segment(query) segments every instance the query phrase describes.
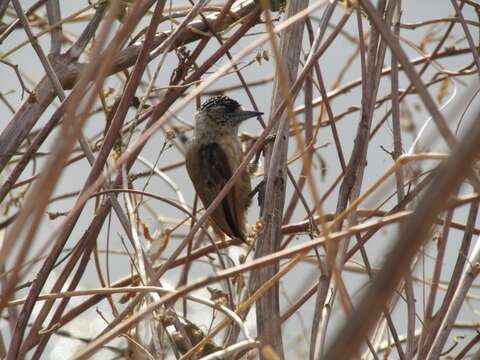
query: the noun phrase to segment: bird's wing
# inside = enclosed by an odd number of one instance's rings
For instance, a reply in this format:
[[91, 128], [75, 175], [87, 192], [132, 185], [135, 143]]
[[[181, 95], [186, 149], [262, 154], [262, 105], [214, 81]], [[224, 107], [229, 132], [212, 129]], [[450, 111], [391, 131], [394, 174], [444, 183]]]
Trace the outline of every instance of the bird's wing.
[[[232, 174], [232, 170], [226, 154], [218, 144], [214, 143], [190, 146], [187, 156], [187, 169], [197, 192], [205, 207], [209, 206], [230, 178]], [[212, 218], [216, 224], [223, 232], [232, 237], [237, 237], [245, 241], [243, 231], [241, 228], [240, 221], [237, 217], [235, 193], [233, 187], [224, 198], [221, 203], [212, 214]]]

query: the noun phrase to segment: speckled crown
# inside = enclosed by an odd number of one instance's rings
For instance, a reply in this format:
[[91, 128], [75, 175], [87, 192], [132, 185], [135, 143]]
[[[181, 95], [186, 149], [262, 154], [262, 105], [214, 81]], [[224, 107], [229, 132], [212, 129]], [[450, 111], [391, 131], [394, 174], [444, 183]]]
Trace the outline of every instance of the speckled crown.
[[225, 107], [228, 111], [232, 112], [236, 110], [240, 107], [240, 104], [236, 101], [226, 96], [216, 96], [210, 98], [202, 104], [201, 108], [202, 112], [203, 110], [207, 110], [211, 108], [221, 106]]

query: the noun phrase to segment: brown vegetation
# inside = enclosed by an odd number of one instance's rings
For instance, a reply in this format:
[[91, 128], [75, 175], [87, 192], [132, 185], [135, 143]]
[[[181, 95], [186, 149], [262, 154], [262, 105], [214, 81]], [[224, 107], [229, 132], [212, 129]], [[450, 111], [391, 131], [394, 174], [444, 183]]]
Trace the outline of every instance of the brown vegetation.
[[[38, 0], [28, 9], [18, 0], [0, 1], [0, 74], [6, 85], [0, 85], [0, 98], [3, 118], [0, 136], [0, 198], [3, 216], [0, 231], [0, 322], [0, 359], [46, 358], [58, 339], [75, 345], [72, 357], [148, 359], [167, 358], [290, 358], [333, 359], [366, 358], [437, 359], [442, 355], [457, 359], [480, 353], [475, 290], [480, 269], [480, 230], [476, 226], [479, 202], [480, 107], [478, 101], [480, 4], [472, 0], [429, 1], [434, 6], [447, 4], [450, 13], [438, 18], [438, 10], [419, 22], [410, 22], [401, 15], [417, 5], [402, 0], [308, 1], [227, 0], [223, 2], [146, 0], [86, 2], [81, 10], [59, 0]], [[266, 113], [254, 133], [242, 134], [246, 158], [208, 208], [203, 210], [184, 171], [185, 144], [191, 134], [193, 112], [208, 95], [221, 93], [249, 100], [244, 107]], [[250, 213], [249, 247], [237, 239], [219, 239], [210, 229], [209, 216], [247, 167], [253, 174], [254, 185], [264, 180]], [[93, 315], [102, 325], [100, 332], [85, 334], [74, 324]], [[17, 64], [25, 55], [41, 74]]]

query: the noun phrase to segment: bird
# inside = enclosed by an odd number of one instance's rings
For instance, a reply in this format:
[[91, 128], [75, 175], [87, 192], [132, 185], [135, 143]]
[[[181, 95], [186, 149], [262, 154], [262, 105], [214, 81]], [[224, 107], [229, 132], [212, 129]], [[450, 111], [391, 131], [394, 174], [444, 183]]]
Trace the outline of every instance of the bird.
[[[211, 204], [243, 160], [244, 156], [238, 133], [240, 124], [247, 119], [263, 115], [262, 112], [245, 110], [238, 102], [226, 96], [214, 96], [205, 101], [195, 115], [195, 125], [193, 137], [187, 146], [186, 157], [186, 169], [196, 191], [205, 208]], [[249, 170], [245, 169], [240, 173], [236, 182], [210, 216], [214, 231], [223, 238], [224, 234], [232, 238], [236, 238], [246, 242], [247, 235], [246, 228], [246, 213], [251, 201], [250, 194], [252, 190]]]

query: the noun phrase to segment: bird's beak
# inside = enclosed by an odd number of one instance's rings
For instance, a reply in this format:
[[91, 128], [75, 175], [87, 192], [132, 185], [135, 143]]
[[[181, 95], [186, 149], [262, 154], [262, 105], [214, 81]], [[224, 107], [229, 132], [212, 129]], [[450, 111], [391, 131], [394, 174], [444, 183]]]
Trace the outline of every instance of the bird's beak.
[[250, 118], [255, 117], [262, 115], [263, 115], [263, 112], [251, 111], [242, 111], [234, 114], [233, 117], [237, 122], [241, 122]]

